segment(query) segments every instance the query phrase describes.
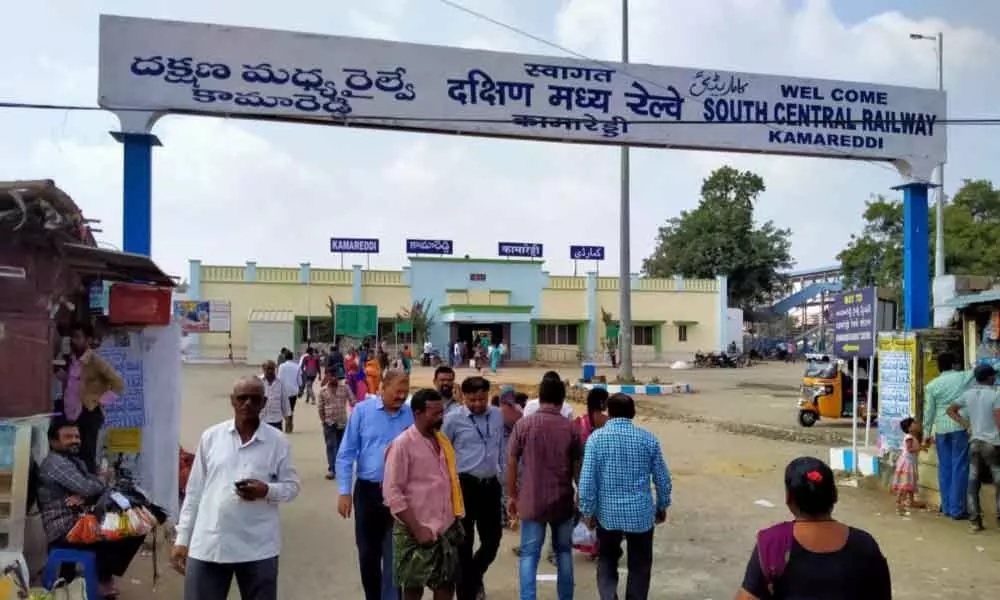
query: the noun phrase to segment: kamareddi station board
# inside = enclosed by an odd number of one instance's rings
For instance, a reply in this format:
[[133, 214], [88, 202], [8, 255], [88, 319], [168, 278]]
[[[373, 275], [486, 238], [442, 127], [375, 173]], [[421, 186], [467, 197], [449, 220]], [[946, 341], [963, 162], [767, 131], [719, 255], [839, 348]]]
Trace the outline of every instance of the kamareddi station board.
[[147, 255], [151, 254], [152, 148], [160, 143], [151, 131], [158, 118], [166, 114], [278, 119], [307, 123], [583, 143], [794, 155], [888, 162], [900, 171], [905, 210], [903, 311], [906, 328], [919, 329], [930, 323], [927, 212], [927, 193], [932, 169], [946, 161], [946, 96], [941, 91], [874, 84], [525, 55], [365, 39], [105, 15], [100, 21], [99, 104], [119, 116], [124, 156], [124, 250]]

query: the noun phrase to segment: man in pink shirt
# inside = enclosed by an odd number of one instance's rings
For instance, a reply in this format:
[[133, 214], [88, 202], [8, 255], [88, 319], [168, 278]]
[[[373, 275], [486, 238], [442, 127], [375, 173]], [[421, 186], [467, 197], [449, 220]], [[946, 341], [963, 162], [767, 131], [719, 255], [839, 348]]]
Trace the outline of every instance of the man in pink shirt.
[[415, 423], [401, 433], [387, 448], [383, 484], [384, 502], [396, 520], [393, 530], [395, 581], [403, 590], [403, 600], [420, 600], [426, 587], [431, 589], [435, 600], [453, 599], [459, 564], [458, 550], [463, 538], [461, 522], [457, 517], [452, 494], [453, 486], [447, 456], [454, 460], [454, 451], [445, 437], [437, 435], [443, 421], [443, 399], [435, 389], [421, 389], [414, 394], [410, 403]]

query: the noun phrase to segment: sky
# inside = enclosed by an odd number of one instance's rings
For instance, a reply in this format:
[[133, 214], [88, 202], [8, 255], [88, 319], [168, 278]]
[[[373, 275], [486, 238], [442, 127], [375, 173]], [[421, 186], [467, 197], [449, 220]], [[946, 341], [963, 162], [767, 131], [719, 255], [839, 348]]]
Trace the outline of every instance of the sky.
[[[452, 239], [458, 256], [495, 257], [497, 240], [545, 243], [547, 271], [570, 274], [569, 244], [605, 245], [608, 253], [600, 274], [618, 273], [619, 158], [616, 148], [168, 115], [153, 130], [164, 145], [155, 152], [153, 180], [153, 257], [166, 271], [186, 278], [188, 258], [209, 264], [234, 264], [340, 266], [340, 257], [329, 253], [329, 237], [378, 237], [382, 253], [371, 258], [371, 268], [395, 269], [405, 264], [405, 238]], [[925, 87], [937, 86], [934, 43], [909, 40], [909, 33], [945, 33], [945, 85], [949, 94], [949, 119], [995, 116], [1000, 84], [994, 69], [1000, 57], [1000, 4], [978, 0], [631, 0], [631, 61], [654, 64]], [[98, 15], [104, 13], [355, 36], [493, 50], [565, 56], [554, 44], [604, 62], [618, 59], [620, 3], [610, 0], [456, 0], [460, 4], [552, 43], [545, 44], [470, 15], [438, 0], [143, 0], [37, 0], [4, 8], [5, 35], [0, 38], [0, 101], [97, 105]], [[862, 222], [863, 203], [873, 194], [891, 194], [901, 177], [886, 164], [823, 159], [641, 149], [632, 151], [632, 272], [652, 252], [660, 224], [697, 205], [701, 181], [723, 164], [760, 173], [768, 187], [757, 204], [757, 217], [792, 229], [792, 252], [798, 269], [830, 265]], [[111, 113], [0, 109], [0, 180], [51, 178], [74, 198], [87, 217], [101, 220], [99, 238], [111, 248], [121, 245], [122, 151], [107, 133], [119, 127]], [[991, 126], [949, 126], [945, 192], [952, 195], [964, 178], [993, 178], [1000, 140]], [[365, 264], [364, 256], [347, 256], [347, 264]]]

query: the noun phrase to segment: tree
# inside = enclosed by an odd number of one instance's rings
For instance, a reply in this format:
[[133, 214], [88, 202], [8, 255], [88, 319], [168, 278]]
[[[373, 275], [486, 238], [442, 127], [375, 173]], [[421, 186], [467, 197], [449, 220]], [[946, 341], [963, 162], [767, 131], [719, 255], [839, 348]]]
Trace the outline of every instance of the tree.
[[748, 310], [768, 303], [787, 288], [781, 272], [794, 265], [790, 255], [790, 230], [778, 228], [771, 220], [758, 225], [754, 221], [754, 205], [759, 195], [766, 190], [763, 178], [749, 171], [739, 171], [727, 165], [714, 171], [703, 181], [699, 206], [669, 220], [659, 229], [657, 246], [652, 255], [643, 261], [643, 273], [650, 277], [670, 277], [677, 274], [691, 278], [710, 278], [720, 275], [728, 276], [729, 305]]
[[427, 300], [421, 300], [419, 301], [414, 301], [409, 308], [404, 307], [397, 313], [396, 317], [398, 321], [409, 321], [412, 325], [412, 338], [415, 344], [422, 344], [429, 339], [429, 332], [434, 323], [434, 319], [431, 307], [433, 301]]
[[[966, 180], [945, 208], [945, 264], [947, 273], [963, 275], [1000, 275], [1000, 192], [988, 180]], [[867, 202], [863, 217], [865, 224], [861, 233], [852, 236], [846, 248], [838, 254], [845, 282], [850, 287], [877, 286], [898, 298], [901, 288], [903, 257], [903, 199], [876, 196]], [[935, 221], [933, 207], [929, 216], [930, 245], [928, 259], [933, 265]]]

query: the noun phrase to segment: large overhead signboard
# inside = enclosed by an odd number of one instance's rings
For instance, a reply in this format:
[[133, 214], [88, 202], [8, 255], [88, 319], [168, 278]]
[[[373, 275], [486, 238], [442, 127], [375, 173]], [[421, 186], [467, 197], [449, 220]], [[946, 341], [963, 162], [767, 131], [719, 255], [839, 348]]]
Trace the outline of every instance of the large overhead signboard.
[[923, 179], [946, 158], [944, 93], [936, 90], [712, 70], [598, 62], [566, 58], [504, 53], [367, 39], [103, 15], [100, 34], [99, 104], [105, 108], [227, 116], [265, 117], [349, 125], [579, 142], [887, 160]]

